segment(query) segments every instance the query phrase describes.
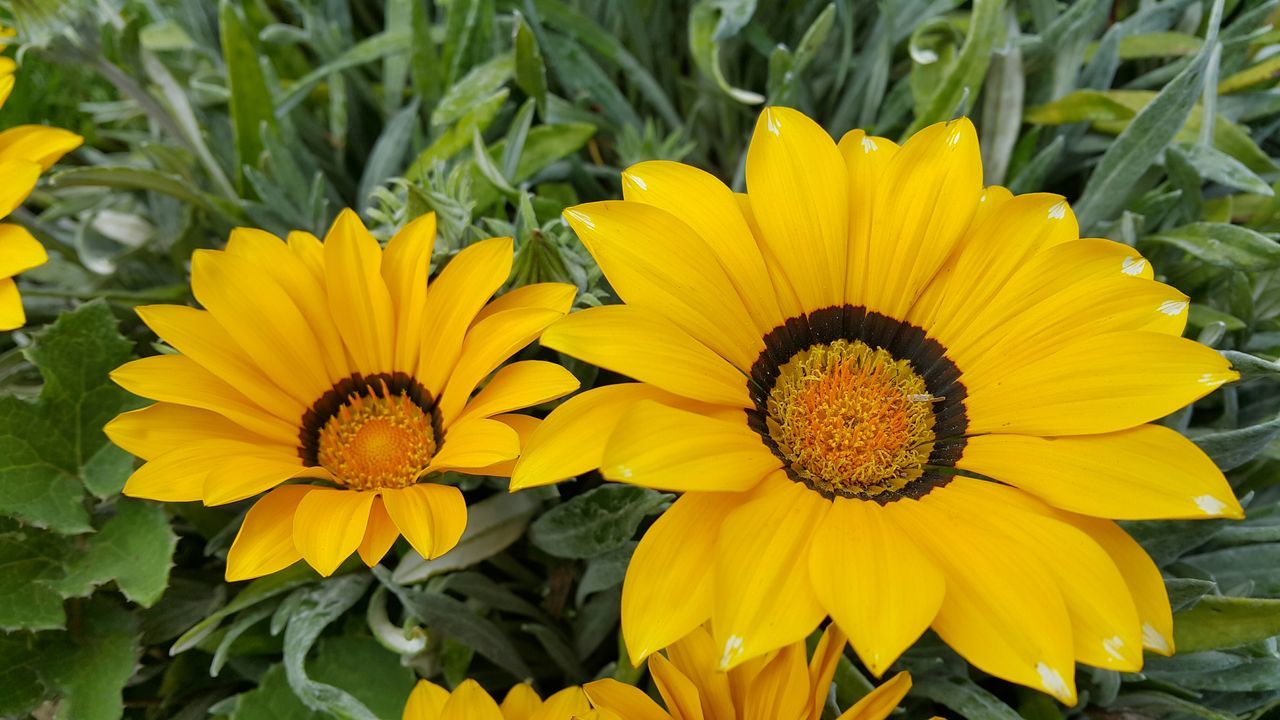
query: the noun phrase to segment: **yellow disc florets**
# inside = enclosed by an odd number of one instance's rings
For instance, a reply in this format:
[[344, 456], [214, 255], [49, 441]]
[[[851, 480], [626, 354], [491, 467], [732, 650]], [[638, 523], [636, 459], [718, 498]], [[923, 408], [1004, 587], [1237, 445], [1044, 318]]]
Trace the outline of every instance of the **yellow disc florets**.
[[802, 350], [782, 366], [767, 401], [767, 425], [771, 437], [796, 478], [825, 493], [840, 495], [871, 495], [898, 490], [922, 474], [935, 442], [932, 397], [908, 361], [896, 359], [885, 349], [873, 349], [862, 341], [839, 340]]
[[355, 489], [398, 488], [413, 484], [428, 465], [436, 449], [436, 440], [431, 416], [407, 395], [390, 392], [384, 383], [378, 392], [367, 391], [352, 395], [327, 421], [320, 430], [318, 440], [318, 461], [339, 483]]

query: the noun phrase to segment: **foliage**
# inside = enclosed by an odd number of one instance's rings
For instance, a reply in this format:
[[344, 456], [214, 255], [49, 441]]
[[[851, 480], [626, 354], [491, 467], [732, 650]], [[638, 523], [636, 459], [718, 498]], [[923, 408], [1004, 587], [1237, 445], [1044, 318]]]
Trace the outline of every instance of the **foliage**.
[[[507, 233], [518, 239], [513, 286], [551, 279], [575, 283], [583, 305], [610, 301], [612, 294], [558, 216], [566, 204], [619, 196], [618, 172], [642, 158], [683, 159], [742, 187], [744, 150], [761, 102], [799, 106], [836, 134], [857, 126], [895, 139], [931, 122], [968, 112], [980, 130], [987, 182], [1070, 197], [1086, 232], [1136, 245], [1193, 303], [1190, 333], [1230, 356], [1247, 379], [1166, 420], [1212, 454], [1246, 502], [1249, 520], [1129, 524], [1166, 573], [1182, 652], [1131, 675], [1081, 668], [1081, 705], [1070, 709], [974, 671], [930, 634], [900, 661], [916, 678], [907, 716], [941, 713], [969, 718], [1263, 718], [1280, 706], [1280, 250], [1280, 85], [1276, 0], [1000, 0], [603, 2], [599, 0], [221, 0], [11, 0], [7, 9], [26, 43], [20, 80], [0, 123], [50, 121], [86, 134], [87, 146], [59, 167], [17, 217], [50, 248], [51, 263], [23, 276], [31, 326], [0, 341], [0, 712], [73, 718], [396, 718], [416, 674], [453, 683], [472, 676], [496, 692], [527, 677], [544, 691], [602, 676], [647, 682], [626, 660], [617, 636], [619, 585], [636, 536], [669, 498], [584, 477], [554, 490], [507, 495], [501, 481], [470, 481], [471, 526], [458, 550], [425, 562], [402, 542], [373, 574], [352, 566], [325, 583], [301, 567], [236, 587], [222, 583], [223, 558], [244, 507], [157, 506], [119, 497], [131, 460], [106, 442], [99, 427], [135, 401], [107, 382], [106, 371], [133, 355], [163, 351], [128, 309], [139, 303], [189, 301], [186, 264], [193, 248], [220, 246], [234, 225], [321, 232], [338, 208], [355, 207], [383, 238], [409, 218], [433, 209], [440, 217], [439, 261], [478, 238]], [[846, 708], [871, 686], [865, 673], [848, 658], [839, 668], [836, 704]], [[610, 379], [566, 360], [588, 385]]]

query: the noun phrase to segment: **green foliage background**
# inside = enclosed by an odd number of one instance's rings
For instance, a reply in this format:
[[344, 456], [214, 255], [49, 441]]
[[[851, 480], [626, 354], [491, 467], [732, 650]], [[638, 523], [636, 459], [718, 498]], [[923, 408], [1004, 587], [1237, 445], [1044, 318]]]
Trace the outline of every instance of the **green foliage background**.
[[[518, 239], [514, 285], [549, 280], [574, 282], [585, 305], [614, 298], [558, 216], [568, 203], [619, 196], [618, 171], [645, 158], [683, 159], [742, 187], [744, 149], [762, 101], [800, 107], [837, 135], [856, 126], [895, 138], [962, 112], [979, 127], [988, 182], [1071, 198], [1085, 232], [1137, 245], [1167, 281], [1193, 296], [1190, 333], [1229, 354], [1247, 379], [1166, 420], [1198, 441], [1229, 474], [1249, 513], [1249, 520], [1129, 524], [1163, 568], [1177, 616], [1178, 657], [1152, 658], [1141, 675], [1080, 668], [1081, 705], [1065, 709], [1040, 694], [982, 676], [929, 635], [900, 661], [916, 677], [905, 715], [1003, 719], [1280, 718], [1280, 371], [1280, 167], [1280, 34], [1276, 0], [883, 0], [699, 0], [695, 2], [552, 0], [8, 0], [0, 16], [17, 25], [24, 43], [18, 89], [0, 115], [0, 127], [38, 121], [75, 129], [88, 138], [15, 216], [50, 248], [52, 261], [22, 279], [31, 323], [0, 342], [0, 715], [70, 718], [397, 718], [416, 675], [451, 684], [472, 676], [497, 693], [528, 678], [544, 693], [604, 675], [647, 684], [643, 671], [628, 666], [617, 635], [619, 586], [634, 540], [669, 497], [584, 476], [557, 489], [508, 495], [499, 479], [466, 481], [472, 524], [461, 546], [441, 560], [425, 563], [402, 543], [374, 573], [352, 564], [324, 583], [303, 567], [235, 587], [222, 582], [223, 557], [245, 507], [158, 506], [118, 496], [133, 461], [103, 438], [101, 423], [138, 402], [108, 383], [105, 372], [131, 356], [164, 351], [129, 309], [143, 302], [188, 302], [187, 261], [193, 248], [220, 246], [234, 225], [322, 232], [340, 207], [355, 207], [383, 238], [410, 217], [434, 209], [442, 221], [437, 263], [475, 239], [508, 233]], [[847, 707], [871, 686], [862, 668], [844, 661], [833, 706]], [[611, 380], [569, 361], [586, 385]]]

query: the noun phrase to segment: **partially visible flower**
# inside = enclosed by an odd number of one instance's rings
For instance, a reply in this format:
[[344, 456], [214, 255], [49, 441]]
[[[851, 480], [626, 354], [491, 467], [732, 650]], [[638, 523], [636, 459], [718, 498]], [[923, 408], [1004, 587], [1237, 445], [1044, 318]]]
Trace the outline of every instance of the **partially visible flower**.
[[[747, 718], [769, 718], [773, 720], [820, 720], [846, 639], [836, 626], [830, 624], [816, 647], [812, 659], [807, 661], [804, 641], [796, 642], [723, 672], [717, 671], [718, 657], [711, 634], [701, 627], [666, 649], [666, 656], [655, 654], [648, 659], [649, 670], [666, 706], [666, 711], [640, 689], [608, 678], [585, 685], [587, 696], [603, 716], [631, 720], [743, 720]], [[895, 708], [911, 687], [910, 674], [901, 671], [839, 716], [839, 720], [884, 720]]]
[[[35, 186], [41, 173], [47, 170], [63, 156], [80, 145], [84, 139], [69, 131], [37, 125], [21, 125], [0, 132], [0, 219], [6, 217], [24, 202]], [[0, 224], [0, 331], [17, 329], [25, 324], [26, 318], [14, 276], [45, 263], [48, 258], [43, 246], [24, 228], [16, 224]], [[16, 64], [10, 57], [0, 57], [0, 109], [4, 106], [14, 87]], [[11, 29], [0, 27], [0, 48], [15, 35]]]
[[549, 283], [518, 288], [485, 305], [508, 278], [512, 263], [512, 239], [495, 237], [466, 247], [427, 285], [437, 221], [431, 214], [407, 224], [383, 249], [352, 211], [343, 211], [323, 242], [306, 233], [292, 233], [286, 242], [259, 230], [235, 229], [225, 251], [198, 250], [192, 260], [192, 292], [205, 309], [168, 305], [137, 308], [141, 319], [178, 352], [131, 361], [111, 374], [119, 385], [157, 404], [120, 415], [105, 427], [113, 442], [147, 461], [126, 481], [125, 495], [163, 501], [226, 504], [267, 492], [248, 512], [227, 557], [227, 580], [247, 579], [273, 573], [303, 559], [326, 577], [355, 551], [370, 566], [378, 563], [402, 533], [422, 557], [435, 558], [455, 547], [465, 527], [468, 508], [458, 487], [441, 482], [443, 472], [506, 476], [537, 419], [511, 412], [562, 396], [579, 386], [572, 374], [554, 363], [530, 360], [499, 367], [569, 310], [576, 289], [570, 285]]
[[500, 705], [475, 681], [468, 679], [459, 685], [452, 693], [440, 686], [425, 680], [418, 681], [404, 709], [403, 720], [595, 720], [601, 716], [593, 712], [582, 688], [576, 686], [565, 689], [543, 700], [527, 685], [522, 684], [512, 687]]

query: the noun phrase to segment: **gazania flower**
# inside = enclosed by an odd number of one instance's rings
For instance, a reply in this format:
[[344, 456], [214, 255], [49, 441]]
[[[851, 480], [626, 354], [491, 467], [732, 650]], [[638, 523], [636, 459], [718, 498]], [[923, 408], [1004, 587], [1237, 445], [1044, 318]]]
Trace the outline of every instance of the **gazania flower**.
[[467, 679], [452, 692], [426, 680], [419, 681], [410, 696], [403, 715], [403, 720], [596, 720], [600, 717], [594, 713], [582, 688], [573, 687], [560, 691], [543, 701], [527, 684], [513, 686], [500, 705], [475, 681]]
[[630, 563], [622, 599], [622, 632], [636, 662], [710, 620], [720, 667], [730, 669], [804, 637], [830, 615], [877, 676], [930, 626], [970, 662], [992, 674], [1075, 702], [1074, 661], [1129, 672], [1142, 666], [1142, 648], [1172, 653], [1172, 618], [1161, 576], [1145, 552], [1110, 519], [1239, 517], [1243, 513], [1219, 469], [1186, 438], [1154, 422], [1237, 377], [1220, 354], [1183, 337], [1188, 298], [1152, 278], [1151, 265], [1132, 248], [1103, 239], [1081, 239], [1073, 214], [1062, 197], [984, 188], [976, 133], [967, 119], [927, 127], [902, 145], [853, 130], [837, 144], [815, 123], [797, 111], [773, 107], [761, 115], [746, 160], [747, 194], [738, 196], [705, 172], [671, 162], [644, 162], [623, 173], [625, 201], [579, 205], [565, 214], [625, 304], [587, 309], [550, 327], [542, 344], [641, 381], [596, 389], [564, 403], [533, 433], [513, 476], [513, 489], [553, 482], [598, 466], [609, 480], [684, 493], [647, 532]]
[[[24, 202], [36, 185], [40, 174], [82, 143], [84, 138], [65, 130], [37, 125], [23, 125], [0, 131], [0, 219], [6, 217]], [[48, 259], [45, 249], [27, 230], [18, 225], [3, 223], [0, 227], [0, 331], [12, 330], [24, 326], [26, 318], [14, 276], [45, 263]], [[9, 57], [0, 57], [0, 107], [4, 106], [15, 85], [15, 62]], [[13, 36], [13, 30], [0, 27], [0, 48]]]
[[235, 230], [225, 251], [197, 250], [192, 261], [192, 292], [205, 309], [157, 305], [139, 308], [139, 316], [177, 352], [132, 361], [111, 374], [119, 385], [157, 404], [116, 417], [105, 430], [117, 444], [147, 461], [127, 481], [124, 494], [158, 500], [225, 504], [267, 492], [248, 512], [226, 560], [229, 581], [267, 575], [302, 559], [327, 576], [354, 551], [369, 565], [377, 564], [401, 533], [424, 558], [441, 556], [456, 544], [466, 524], [466, 504], [458, 487], [440, 482], [442, 472], [506, 476], [520, 449], [520, 440], [538, 421], [510, 412], [564, 395], [578, 386], [571, 373], [552, 363], [525, 360], [501, 367], [475, 396], [480, 383], [569, 309], [575, 288], [561, 284], [531, 285], [484, 303], [507, 279], [513, 262], [510, 238], [487, 239], [465, 248], [427, 285], [436, 221], [430, 214], [405, 226], [383, 250], [353, 212], [343, 212], [322, 242], [306, 233], [292, 233], [287, 243], [263, 231]]
[[[737, 720], [745, 718], [768, 718], [772, 720], [821, 720], [834, 674], [845, 643], [844, 635], [830, 625], [817, 645], [812, 660], [806, 662], [806, 651], [803, 639], [738, 666], [726, 673], [716, 672], [716, 651], [710, 634], [700, 627], [667, 649], [667, 656], [653, 654], [647, 665], [667, 708], [665, 712], [641, 690], [611, 679], [595, 681], [584, 687], [594, 707], [624, 720]], [[902, 671], [839, 716], [839, 720], [882, 720], [892, 712], [911, 687], [910, 675]]]

